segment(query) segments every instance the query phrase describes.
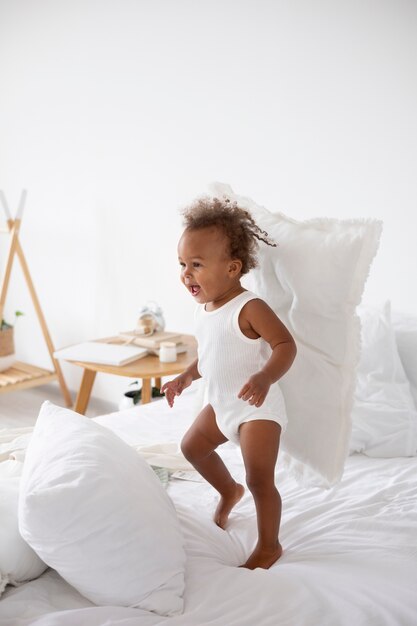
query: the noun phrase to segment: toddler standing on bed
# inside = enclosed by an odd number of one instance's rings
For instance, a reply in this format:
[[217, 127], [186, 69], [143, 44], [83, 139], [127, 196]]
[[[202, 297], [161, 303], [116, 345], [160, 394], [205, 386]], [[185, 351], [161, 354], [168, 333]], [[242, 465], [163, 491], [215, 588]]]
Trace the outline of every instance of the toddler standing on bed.
[[253, 496], [257, 513], [258, 541], [253, 552], [243, 566], [250, 569], [270, 567], [283, 553], [278, 538], [281, 514], [281, 500], [274, 479], [281, 432], [287, 424], [284, 401], [277, 382], [291, 366], [296, 354], [296, 347], [291, 334], [267, 304], [241, 286], [241, 277], [255, 266], [258, 240], [273, 246], [266, 233], [257, 226], [249, 213], [227, 199], [201, 198], [184, 211], [185, 228], [178, 245], [181, 280], [197, 303], [195, 334], [198, 342], [198, 359], [184, 372], [162, 386], [171, 408], [175, 398], [196, 379], [203, 377], [207, 385], [208, 403], [201, 411], [184, 437], [181, 446], [183, 453], [196, 469], [221, 495], [213, 520], [224, 529], [231, 510], [244, 494], [244, 487], [234, 480], [215, 449], [229, 439], [240, 444], [245, 466], [247, 485]]

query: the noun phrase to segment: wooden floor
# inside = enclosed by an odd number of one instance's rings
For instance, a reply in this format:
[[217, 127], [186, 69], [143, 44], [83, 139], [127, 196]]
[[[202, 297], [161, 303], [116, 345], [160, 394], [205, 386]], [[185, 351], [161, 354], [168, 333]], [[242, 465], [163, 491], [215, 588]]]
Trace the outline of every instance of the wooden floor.
[[[0, 394], [0, 429], [5, 428], [12, 428], [33, 426], [37, 418], [40, 407], [45, 400], [49, 400], [53, 403], [64, 407], [65, 405], [60, 389], [56, 382], [24, 390], [18, 390]], [[87, 416], [92, 417], [117, 410], [117, 404], [97, 399], [91, 397], [87, 412]], [[75, 393], [72, 393], [73, 400], [75, 400]]]

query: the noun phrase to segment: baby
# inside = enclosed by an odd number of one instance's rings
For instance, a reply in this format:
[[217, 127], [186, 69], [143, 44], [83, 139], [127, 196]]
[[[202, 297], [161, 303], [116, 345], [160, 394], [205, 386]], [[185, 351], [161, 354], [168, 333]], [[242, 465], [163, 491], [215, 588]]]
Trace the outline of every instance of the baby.
[[169, 406], [173, 407], [174, 399], [195, 380], [203, 377], [206, 383], [208, 403], [199, 414], [184, 437], [181, 446], [184, 455], [196, 469], [221, 495], [213, 520], [224, 529], [231, 511], [244, 494], [244, 487], [234, 480], [215, 449], [229, 439], [240, 445], [246, 472], [246, 482], [255, 502], [258, 531], [257, 545], [243, 566], [250, 569], [270, 567], [283, 553], [278, 539], [281, 514], [281, 497], [275, 485], [275, 469], [281, 433], [287, 422], [284, 401], [277, 382], [291, 366], [296, 354], [295, 343], [289, 331], [265, 302], [241, 286], [241, 277], [257, 265], [256, 254], [259, 240], [273, 246], [267, 234], [256, 225], [249, 212], [226, 199], [201, 198], [184, 211], [185, 228], [178, 245], [181, 280], [197, 304], [195, 332], [198, 343], [198, 358], [187, 370], [163, 386]]

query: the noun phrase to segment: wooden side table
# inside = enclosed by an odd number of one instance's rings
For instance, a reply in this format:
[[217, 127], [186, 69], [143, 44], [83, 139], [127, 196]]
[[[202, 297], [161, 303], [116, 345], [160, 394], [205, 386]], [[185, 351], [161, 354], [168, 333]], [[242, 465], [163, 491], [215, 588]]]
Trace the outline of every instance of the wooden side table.
[[155, 386], [161, 388], [161, 377], [179, 374], [189, 367], [197, 357], [197, 344], [195, 338], [190, 335], [182, 335], [183, 343], [187, 345], [187, 351], [177, 356], [177, 361], [169, 363], [163, 363], [159, 361], [159, 357], [155, 355], [148, 355], [130, 363], [122, 366], [114, 366], [76, 361], [68, 361], [73, 364], [82, 367], [84, 371], [80, 387], [75, 401], [74, 410], [79, 413], [84, 415], [86, 411], [97, 372], [132, 378], [138, 378], [142, 380], [142, 392], [141, 401], [143, 404], [151, 401], [151, 390], [152, 386], [151, 381], [155, 379]]

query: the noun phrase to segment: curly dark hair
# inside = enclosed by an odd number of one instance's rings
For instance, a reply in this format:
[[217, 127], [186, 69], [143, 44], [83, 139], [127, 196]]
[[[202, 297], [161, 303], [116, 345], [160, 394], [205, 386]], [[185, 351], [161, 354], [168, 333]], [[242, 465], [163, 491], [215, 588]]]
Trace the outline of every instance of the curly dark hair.
[[249, 211], [238, 206], [237, 202], [232, 202], [226, 196], [222, 199], [207, 196], [196, 199], [193, 203], [182, 211], [184, 218], [184, 226], [191, 231], [213, 226], [217, 227], [222, 230], [229, 240], [231, 258], [239, 259], [242, 263], [241, 275], [246, 274], [253, 268], [257, 266], [257, 259], [258, 241], [262, 241], [270, 246], [276, 247], [276, 243], [269, 238], [267, 233], [257, 226]]

